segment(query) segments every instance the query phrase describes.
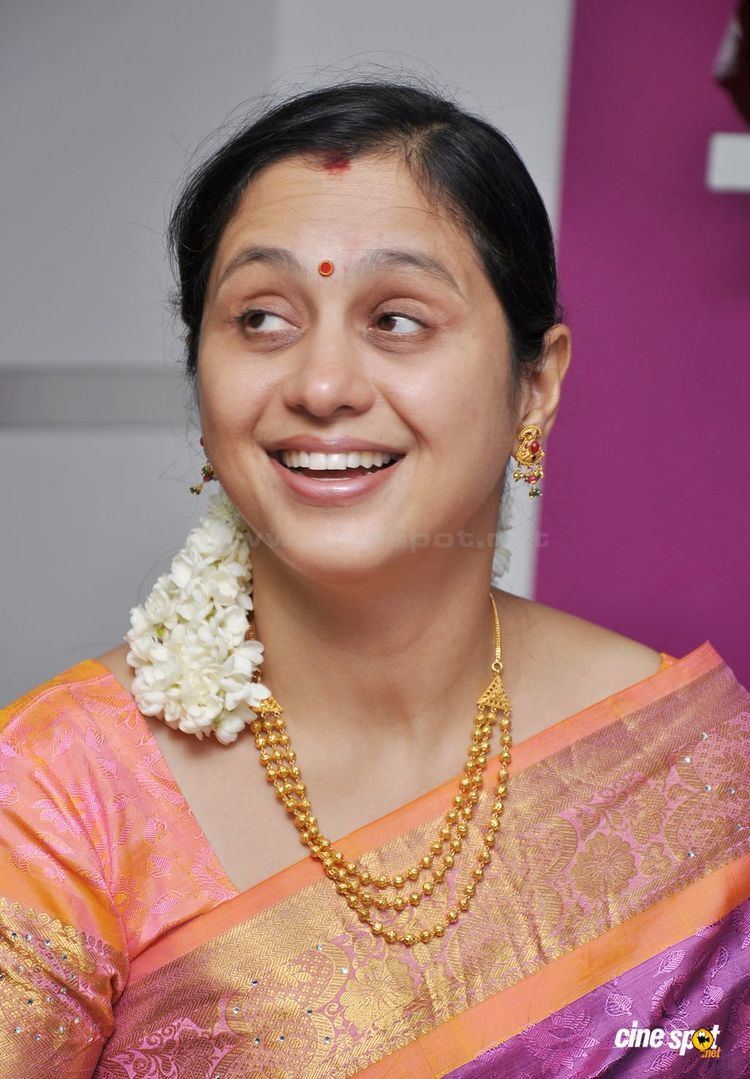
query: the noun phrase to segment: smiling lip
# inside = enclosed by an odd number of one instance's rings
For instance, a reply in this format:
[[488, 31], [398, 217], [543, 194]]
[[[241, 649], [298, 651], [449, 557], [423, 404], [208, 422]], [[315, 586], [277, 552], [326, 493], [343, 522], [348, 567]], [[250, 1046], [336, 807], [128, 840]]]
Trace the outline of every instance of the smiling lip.
[[372, 451], [397, 454], [402, 457], [404, 453], [393, 447], [377, 442], [369, 442], [351, 437], [324, 437], [312, 435], [295, 435], [284, 439], [280, 439], [265, 447], [267, 453], [275, 454], [284, 449], [292, 449], [310, 452], [333, 453]]
[[326, 506], [342, 506], [355, 503], [387, 481], [389, 475], [397, 469], [403, 458], [399, 458], [388, 466], [384, 466], [371, 473], [355, 475], [348, 477], [326, 477], [326, 471], [321, 469], [321, 479], [309, 476], [289, 469], [275, 456], [269, 453], [269, 459], [273, 467], [299, 501], [309, 505]]

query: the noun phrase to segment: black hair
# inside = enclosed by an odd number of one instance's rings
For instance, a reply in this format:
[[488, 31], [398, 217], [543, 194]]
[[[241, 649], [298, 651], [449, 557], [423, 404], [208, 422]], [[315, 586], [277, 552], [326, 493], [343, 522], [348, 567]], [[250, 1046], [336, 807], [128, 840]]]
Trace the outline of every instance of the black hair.
[[548, 214], [532, 178], [511, 141], [491, 123], [467, 111], [440, 94], [405, 82], [350, 80], [325, 88], [305, 91], [268, 108], [230, 138], [187, 178], [169, 220], [167, 240], [177, 286], [174, 302], [184, 325], [186, 373], [195, 395], [199, 338], [207, 283], [220, 238], [250, 181], [267, 165], [288, 157], [331, 153], [349, 159], [368, 154], [399, 154], [427, 199], [448, 211], [469, 233], [508, 321], [512, 362], [512, 394], [515, 403], [521, 377], [535, 369], [543, 357], [545, 332], [564, 317], [558, 302], [554, 242]]

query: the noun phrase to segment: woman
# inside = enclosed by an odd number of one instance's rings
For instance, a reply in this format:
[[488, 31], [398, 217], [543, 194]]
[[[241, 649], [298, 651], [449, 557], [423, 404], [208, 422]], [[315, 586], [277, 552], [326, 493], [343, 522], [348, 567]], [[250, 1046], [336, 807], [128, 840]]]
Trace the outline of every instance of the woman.
[[693, 1074], [709, 1053], [718, 1074], [739, 1075], [750, 1064], [745, 943], [750, 926], [750, 854], [747, 774], [750, 695], [707, 640], [681, 659], [494, 586], [504, 551], [494, 550], [507, 467], [536, 494], [570, 356], [570, 334], [557, 305], [553, 243], [544, 204], [514, 149], [494, 127], [427, 92], [405, 85], [348, 83], [298, 96], [262, 114], [189, 179], [170, 223], [191, 382], [200, 412], [205, 480], [221, 482], [207, 515], [133, 619], [124, 644], [56, 675], [2, 712], [2, 1053], [10, 1076], [519, 1076]]

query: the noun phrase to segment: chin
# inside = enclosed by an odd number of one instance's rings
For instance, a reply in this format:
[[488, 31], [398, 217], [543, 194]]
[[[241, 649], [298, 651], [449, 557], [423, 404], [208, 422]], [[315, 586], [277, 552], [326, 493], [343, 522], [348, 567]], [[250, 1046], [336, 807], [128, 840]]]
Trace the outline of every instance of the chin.
[[[319, 531], [305, 539], [305, 530], [299, 527], [293, 530], [288, 542], [284, 540], [270, 548], [269, 553], [278, 558], [297, 574], [306, 579], [328, 585], [352, 584], [378, 578], [385, 574], [403, 558], [404, 552], [393, 548], [385, 535], [378, 541], [373, 530], [363, 537], [348, 540], [339, 534], [326, 540]], [[288, 530], [275, 533], [280, 536], [290, 535]]]

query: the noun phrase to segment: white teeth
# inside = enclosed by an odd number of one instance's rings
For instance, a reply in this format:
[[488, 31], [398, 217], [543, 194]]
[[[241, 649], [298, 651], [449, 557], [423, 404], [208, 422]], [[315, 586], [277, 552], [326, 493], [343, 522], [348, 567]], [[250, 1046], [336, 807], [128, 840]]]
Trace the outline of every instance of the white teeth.
[[347, 466], [347, 454], [329, 454], [325, 455], [327, 469], [345, 469]]
[[368, 468], [375, 466], [379, 467], [397, 458], [397, 454], [374, 451], [369, 451], [329, 454], [291, 450], [282, 450], [280, 456], [285, 465], [292, 468], [303, 467], [321, 471], [363, 467]]

